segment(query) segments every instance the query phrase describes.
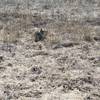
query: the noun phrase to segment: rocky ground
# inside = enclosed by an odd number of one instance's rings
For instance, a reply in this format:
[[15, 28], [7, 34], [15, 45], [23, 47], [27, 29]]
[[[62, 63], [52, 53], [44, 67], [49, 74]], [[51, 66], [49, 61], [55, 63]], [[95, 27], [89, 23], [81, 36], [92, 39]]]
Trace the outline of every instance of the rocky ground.
[[[100, 21], [99, 17], [100, 11], [99, 5], [100, 3], [95, 0], [87, 3], [83, 0], [85, 2], [80, 2], [80, 0], [77, 0], [73, 3], [69, 2], [69, 0], [64, 0], [64, 2], [59, 4], [59, 6], [53, 4], [49, 2], [44, 2], [40, 0], [40, 2], [34, 0], [30, 0], [30, 2], [24, 2], [20, 0], [20, 4], [14, 0], [9, 0], [1, 1], [0, 10], [0, 100], [100, 100]], [[35, 42], [34, 39], [34, 33], [42, 28], [45, 29], [46, 37], [43, 41]], [[87, 8], [88, 3], [91, 5]], [[33, 1], [34, 6], [31, 5]]]

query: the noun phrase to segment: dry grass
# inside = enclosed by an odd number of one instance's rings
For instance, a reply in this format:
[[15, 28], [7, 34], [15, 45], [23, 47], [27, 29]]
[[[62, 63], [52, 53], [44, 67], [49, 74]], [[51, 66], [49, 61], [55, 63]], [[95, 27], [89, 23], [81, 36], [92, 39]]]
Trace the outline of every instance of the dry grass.
[[47, 41], [53, 44], [58, 43], [60, 42], [61, 38], [59, 35], [53, 33], [49, 33], [47, 36]]
[[86, 25], [83, 24], [83, 25], [80, 23], [76, 21], [77, 22], [71, 22], [61, 23], [60, 25], [56, 25], [55, 28], [56, 28], [56, 32], [63, 33], [65, 33], [70, 34], [70, 38], [72, 38], [72, 40], [83, 41], [83, 40], [88, 41], [92, 41], [93, 35], [97, 33], [96, 32], [95, 29], [90, 26]]
[[[7, 16], [11, 16], [15, 18], [16, 21], [12, 24], [7, 25], [6, 28], [1, 29], [0, 36], [0, 41], [7, 42], [13, 42], [17, 41], [20, 36], [19, 35], [19, 31], [23, 33], [22, 31], [27, 32], [25, 33], [32, 33], [32, 38], [34, 41], [34, 34], [36, 30], [34, 30], [35, 26], [36, 27], [35, 25], [37, 25], [38, 29], [42, 28], [40, 27], [47, 28], [45, 29], [49, 32], [46, 32], [47, 36], [46, 34], [46, 41], [50, 44], [60, 43], [63, 39], [64, 36], [60, 33], [63, 33], [70, 34], [70, 38], [73, 40], [78, 41], [82, 41], [84, 40], [89, 42], [93, 41], [93, 34], [95, 33], [95, 29], [83, 23], [80, 23], [80, 21], [73, 21], [59, 22], [61, 21], [57, 22], [52, 22], [52, 24], [48, 22], [46, 22], [47, 18], [46, 16], [46, 19], [42, 18], [42, 15], [39, 15], [37, 14], [33, 16], [32, 14], [21, 14], [17, 12], [16, 13], [8, 14]], [[43, 26], [39, 25], [42, 23], [43, 24], [47, 23], [47, 26]], [[31, 29], [33, 28], [33, 31], [31, 32], [30, 27]], [[6, 16], [7, 15], [5, 14], [2, 16]], [[20, 35], [22, 35], [21, 33]]]
[[[46, 32], [45, 30], [46, 37], [45, 42], [44, 40], [45, 44], [48, 44], [49, 46], [55, 44], [61, 44], [62, 42], [63, 41], [67, 41], [65, 40], [71, 39], [72, 41], [79, 42], [83, 41], [92, 42], [93, 40], [94, 33], [95, 35], [96, 33], [95, 29], [90, 26], [86, 25], [83, 24], [83, 25], [79, 22], [75, 21], [77, 22], [72, 21], [74, 22], [70, 22], [62, 23], [58, 24], [52, 23], [52, 26], [46, 27]], [[34, 34], [36, 30], [34, 30], [33, 33], [32, 38], [34, 38]], [[39, 27], [37, 30], [39, 31]], [[64, 34], [64, 35], [62, 34], [63, 32]]]
[[19, 33], [16, 31], [12, 31], [7, 28], [8, 27], [3, 27], [3, 29], [1, 29], [0, 34], [0, 41], [3, 42], [9, 43], [13, 43], [17, 42], [19, 37]]

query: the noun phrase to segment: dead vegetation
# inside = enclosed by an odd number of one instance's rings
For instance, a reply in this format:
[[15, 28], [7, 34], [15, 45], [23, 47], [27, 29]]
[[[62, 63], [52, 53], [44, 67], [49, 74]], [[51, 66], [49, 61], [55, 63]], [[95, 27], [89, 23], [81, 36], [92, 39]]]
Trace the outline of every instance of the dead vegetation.
[[[84, 3], [85, 1], [76, 0], [72, 0], [71, 4], [69, 6], [70, 0], [66, 0], [57, 2], [57, 0], [47, 1], [44, 5], [44, 2], [31, 0], [32, 2], [27, 1], [28, 4], [23, 6], [18, 5], [10, 12], [6, 11], [2, 13], [0, 11], [0, 99], [3, 100], [18, 100], [59, 100], [99, 100], [100, 98], [100, 67], [100, 37], [99, 39], [100, 33], [100, 28], [99, 24], [98, 19], [95, 20], [91, 18], [92, 12], [96, 12], [92, 8], [87, 10], [87, 8], [92, 6], [85, 6]], [[35, 41], [36, 35], [38, 31], [39, 35], [39, 40]], [[43, 30], [43, 35], [40, 34], [42, 28]], [[74, 19], [76, 16], [78, 20]], [[49, 2], [54, 2], [53, 4]], [[27, 6], [29, 8], [24, 8]], [[32, 3], [34, 6], [33, 8]], [[75, 6], [78, 5], [78, 7]]]

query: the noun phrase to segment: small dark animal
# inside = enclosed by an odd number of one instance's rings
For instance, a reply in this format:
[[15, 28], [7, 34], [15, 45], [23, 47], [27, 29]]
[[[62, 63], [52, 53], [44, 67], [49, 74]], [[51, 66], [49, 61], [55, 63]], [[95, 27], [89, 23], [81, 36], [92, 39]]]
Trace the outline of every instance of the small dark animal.
[[35, 42], [42, 41], [45, 39], [44, 31], [41, 29], [40, 32], [35, 32]]

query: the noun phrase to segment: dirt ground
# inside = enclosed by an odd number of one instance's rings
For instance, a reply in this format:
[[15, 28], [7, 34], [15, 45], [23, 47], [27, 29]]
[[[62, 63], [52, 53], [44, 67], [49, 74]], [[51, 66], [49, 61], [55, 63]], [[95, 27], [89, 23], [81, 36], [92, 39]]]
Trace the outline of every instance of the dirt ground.
[[[0, 100], [100, 100], [100, 17], [100, 10], [99, 3], [95, 0], [95, 4], [93, 5], [91, 0], [90, 4], [90, 8], [87, 8], [88, 3], [81, 5], [79, 0], [74, 0], [78, 2], [71, 3], [67, 1], [70, 0], [64, 0], [64, 3], [58, 6], [52, 6], [48, 2], [44, 3], [40, 0], [40, 3], [34, 0], [30, 0], [30, 4], [26, 3], [25, 8], [23, 7], [24, 3], [20, 0], [21, 3], [16, 6], [15, 1], [7, 0], [5, 2], [1, 1], [0, 10]], [[41, 29], [45, 30], [46, 35], [44, 41], [35, 42], [34, 40], [35, 38], [33, 34]], [[33, 8], [32, 2], [35, 2]], [[91, 7], [96, 7], [94, 8]]]

